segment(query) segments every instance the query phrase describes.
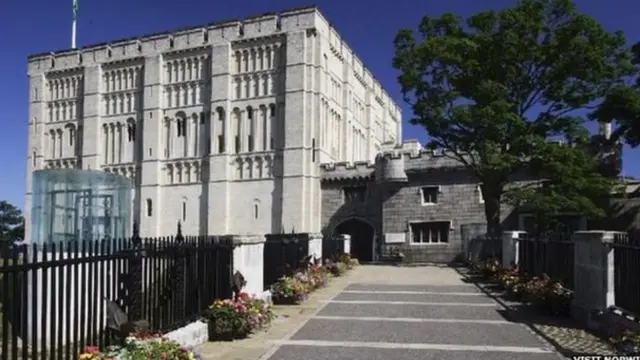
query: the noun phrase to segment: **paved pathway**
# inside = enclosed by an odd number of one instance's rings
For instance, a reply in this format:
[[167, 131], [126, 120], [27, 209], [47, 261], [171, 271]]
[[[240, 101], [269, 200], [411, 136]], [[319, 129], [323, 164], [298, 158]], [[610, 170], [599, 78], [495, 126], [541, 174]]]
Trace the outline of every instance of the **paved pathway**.
[[549, 345], [534, 334], [526, 325], [508, 322], [502, 315], [503, 308], [473, 285], [464, 283], [458, 273], [451, 268], [429, 267], [402, 268], [389, 266], [360, 266], [349, 279], [351, 283], [339, 293], [323, 303], [315, 314], [289, 335], [275, 342], [273, 347], [260, 360], [392, 360], [447, 360], [451, 359], [498, 360], [554, 360], [563, 359]]

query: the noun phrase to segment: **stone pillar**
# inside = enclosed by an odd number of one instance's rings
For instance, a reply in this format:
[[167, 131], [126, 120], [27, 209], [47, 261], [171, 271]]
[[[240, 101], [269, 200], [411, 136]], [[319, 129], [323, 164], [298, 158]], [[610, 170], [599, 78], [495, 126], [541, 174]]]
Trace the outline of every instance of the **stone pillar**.
[[524, 231], [504, 231], [502, 235], [502, 267], [512, 267], [514, 268], [518, 266], [519, 262], [518, 253], [519, 255], [519, 240], [524, 238], [528, 233]]
[[614, 249], [610, 245], [618, 231], [597, 231], [578, 231], [573, 234], [572, 239], [574, 243], [574, 297], [571, 311], [573, 317], [581, 321], [590, 329], [597, 330], [601, 328], [595, 318], [604, 310], [613, 305], [615, 301], [614, 282]]
[[323, 248], [322, 244], [323, 240], [323, 237], [321, 233], [308, 233], [308, 255], [312, 255], [312, 260], [318, 259], [322, 260], [323, 254]]
[[235, 235], [233, 239], [234, 248], [233, 253], [233, 273], [239, 271], [244, 277], [247, 284], [242, 291], [254, 296], [261, 298], [263, 297], [264, 281], [263, 262], [265, 237], [257, 235], [243, 235], [245, 236]]
[[344, 234], [340, 235], [336, 238], [336, 241], [342, 241], [343, 243], [343, 247], [342, 247], [344, 255], [345, 254], [350, 254], [351, 252], [350, 246], [351, 244], [351, 239], [350, 235]]

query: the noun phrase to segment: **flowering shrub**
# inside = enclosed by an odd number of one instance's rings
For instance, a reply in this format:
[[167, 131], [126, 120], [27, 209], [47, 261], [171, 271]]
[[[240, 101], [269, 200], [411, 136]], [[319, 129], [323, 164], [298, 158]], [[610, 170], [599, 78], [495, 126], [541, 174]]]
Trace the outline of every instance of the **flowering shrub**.
[[621, 355], [628, 355], [626, 356], [639, 355], [640, 353], [640, 333], [625, 329], [613, 335], [610, 339], [611, 341], [621, 353]]
[[328, 281], [330, 273], [325, 267], [317, 265], [313, 265], [310, 269], [308, 275], [311, 280], [314, 289], [315, 289], [327, 286]]
[[231, 340], [235, 338], [241, 338], [246, 337], [251, 330], [251, 326], [248, 319], [246, 302], [229, 299], [224, 300], [215, 300], [214, 302], [205, 313], [204, 317], [208, 324], [209, 336], [209, 341], [222, 340]]
[[516, 285], [523, 282], [524, 278], [518, 269], [504, 269], [500, 268], [494, 275], [494, 279], [498, 282], [500, 286], [509, 291], [513, 290]]
[[[354, 266], [358, 264], [358, 260], [357, 259], [353, 259], [351, 258], [350, 254], [344, 253], [340, 256], [339, 261], [340, 263], [344, 264], [347, 270], [349, 270], [353, 268]], [[354, 260], [356, 261], [354, 262], [353, 260]]]
[[273, 312], [266, 302], [260, 299], [252, 297], [245, 293], [240, 293], [237, 299], [216, 300], [204, 314], [204, 319], [209, 325], [209, 341], [226, 340], [226, 341], [245, 337], [250, 333], [269, 325], [273, 318]]
[[271, 291], [273, 302], [283, 304], [296, 304], [306, 299], [309, 290], [308, 283], [302, 281], [308, 278], [304, 274], [299, 276], [289, 277], [284, 277], [271, 286]]
[[340, 276], [345, 273], [348, 269], [346, 265], [342, 262], [330, 262], [326, 264], [326, 267], [330, 273], [334, 276]]
[[246, 306], [247, 321], [253, 331], [267, 327], [270, 324], [274, 317], [271, 307], [263, 300], [254, 297], [250, 297], [247, 293], [241, 293], [239, 297], [239, 301], [244, 302]]
[[200, 355], [189, 349], [183, 347], [178, 343], [172, 340], [165, 338], [158, 334], [148, 333], [143, 334], [141, 333], [127, 338], [124, 345], [120, 347], [111, 347], [103, 352], [94, 346], [88, 346], [80, 356], [80, 360], [145, 360], [152, 359], [175, 360], [190, 360], [201, 359]]
[[488, 277], [492, 276], [501, 269], [501, 262], [496, 258], [488, 258], [479, 262], [475, 266], [475, 270], [478, 271], [485, 276]]
[[544, 311], [556, 315], [568, 315], [570, 310], [570, 304], [572, 297], [572, 293], [563, 286], [561, 282], [551, 279], [548, 275], [544, 274], [543, 275], [534, 277], [521, 285], [519, 289], [523, 294], [524, 300]]

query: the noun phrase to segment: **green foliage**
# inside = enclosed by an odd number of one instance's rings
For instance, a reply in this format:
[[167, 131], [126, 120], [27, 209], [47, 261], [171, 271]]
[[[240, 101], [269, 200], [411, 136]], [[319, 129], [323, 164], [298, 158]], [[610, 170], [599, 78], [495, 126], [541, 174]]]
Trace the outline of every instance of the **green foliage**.
[[11, 242], [17, 240], [24, 240], [24, 219], [22, 213], [18, 208], [6, 201], [0, 201], [0, 241], [5, 242]]
[[537, 174], [544, 174], [544, 181], [508, 189], [504, 193], [507, 202], [516, 206], [524, 206], [537, 216], [538, 230], [542, 231], [546, 228], [552, 228], [563, 213], [578, 213], [589, 218], [596, 218], [605, 216], [603, 209], [599, 206], [598, 199], [605, 197], [615, 190], [619, 183], [616, 179], [603, 176], [598, 173], [598, 161], [581, 147], [576, 147], [547, 143], [537, 147], [530, 157], [529, 164], [532, 171]]
[[628, 83], [620, 83], [610, 89], [604, 100], [594, 112], [590, 114], [590, 118], [605, 122], [611, 122], [616, 121], [618, 126], [612, 137], [614, 141], [623, 137], [630, 146], [637, 147], [640, 143], [640, 79], [637, 75], [640, 71], [640, 41], [632, 47], [633, 57], [632, 64], [634, 67], [632, 71], [634, 76], [628, 79]]
[[[429, 148], [444, 148], [449, 155], [471, 168], [482, 186], [489, 233], [500, 232], [500, 202], [506, 185], [514, 175], [526, 170], [543, 170], [531, 162], [552, 162], [574, 156], [587, 157], [582, 148], [560, 147], [550, 151], [546, 140], [554, 137], [577, 141], [586, 137], [585, 120], [574, 112], [598, 100], [629, 71], [630, 55], [625, 46], [625, 37], [620, 33], [609, 33], [593, 18], [579, 13], [571, 0], [522, 0], [513, 8], [477, 13], [464, 21], [451, 13], [436, 17], [424, 16], [416, 31], [408, 29], [400, 30], [395, 39], [394, 67], [400, 71], [399, 81], [406, 101], [412, 106], [413, 116], [411, 123], [425, 128], [430, 137]], [[569, 179], [550, 174], [558, 183], [566, 181], [566, 185], [584, 185], [587, 181], [570, 178], [588, 175], [589, 179], [599, 178], [591, 162], [574, 163]], [[560, 164], [551, 163], [544, 170], [561, 170]], [[580, 199], [572, 202], [583, 204], [588, 200]]]

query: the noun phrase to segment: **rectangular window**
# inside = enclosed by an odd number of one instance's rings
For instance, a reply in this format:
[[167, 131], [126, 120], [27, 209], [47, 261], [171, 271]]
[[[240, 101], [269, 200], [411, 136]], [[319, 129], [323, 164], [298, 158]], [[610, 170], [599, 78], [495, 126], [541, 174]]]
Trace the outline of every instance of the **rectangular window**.
[[438, 196], [440, 192], [440, 188], [437, 186], [428, 186], [430, 187], [425, 187], [421, 188], [422, 202], [423, 205], [427, 205], [436, 204], [438, 201]]
[[343, 188], [344, 200], [345, 203], [356, 201], [364, 202], [366, 198], [366, 190], [367, 190], [366, 186], [356, 186], [354, 187], [347, 187]]
[[447, 221], [441, 221], [437, 222], [428, 222], [410, 223], [412, 243], [417, 244], [449, 243], [449, 239], [450, 223]]

